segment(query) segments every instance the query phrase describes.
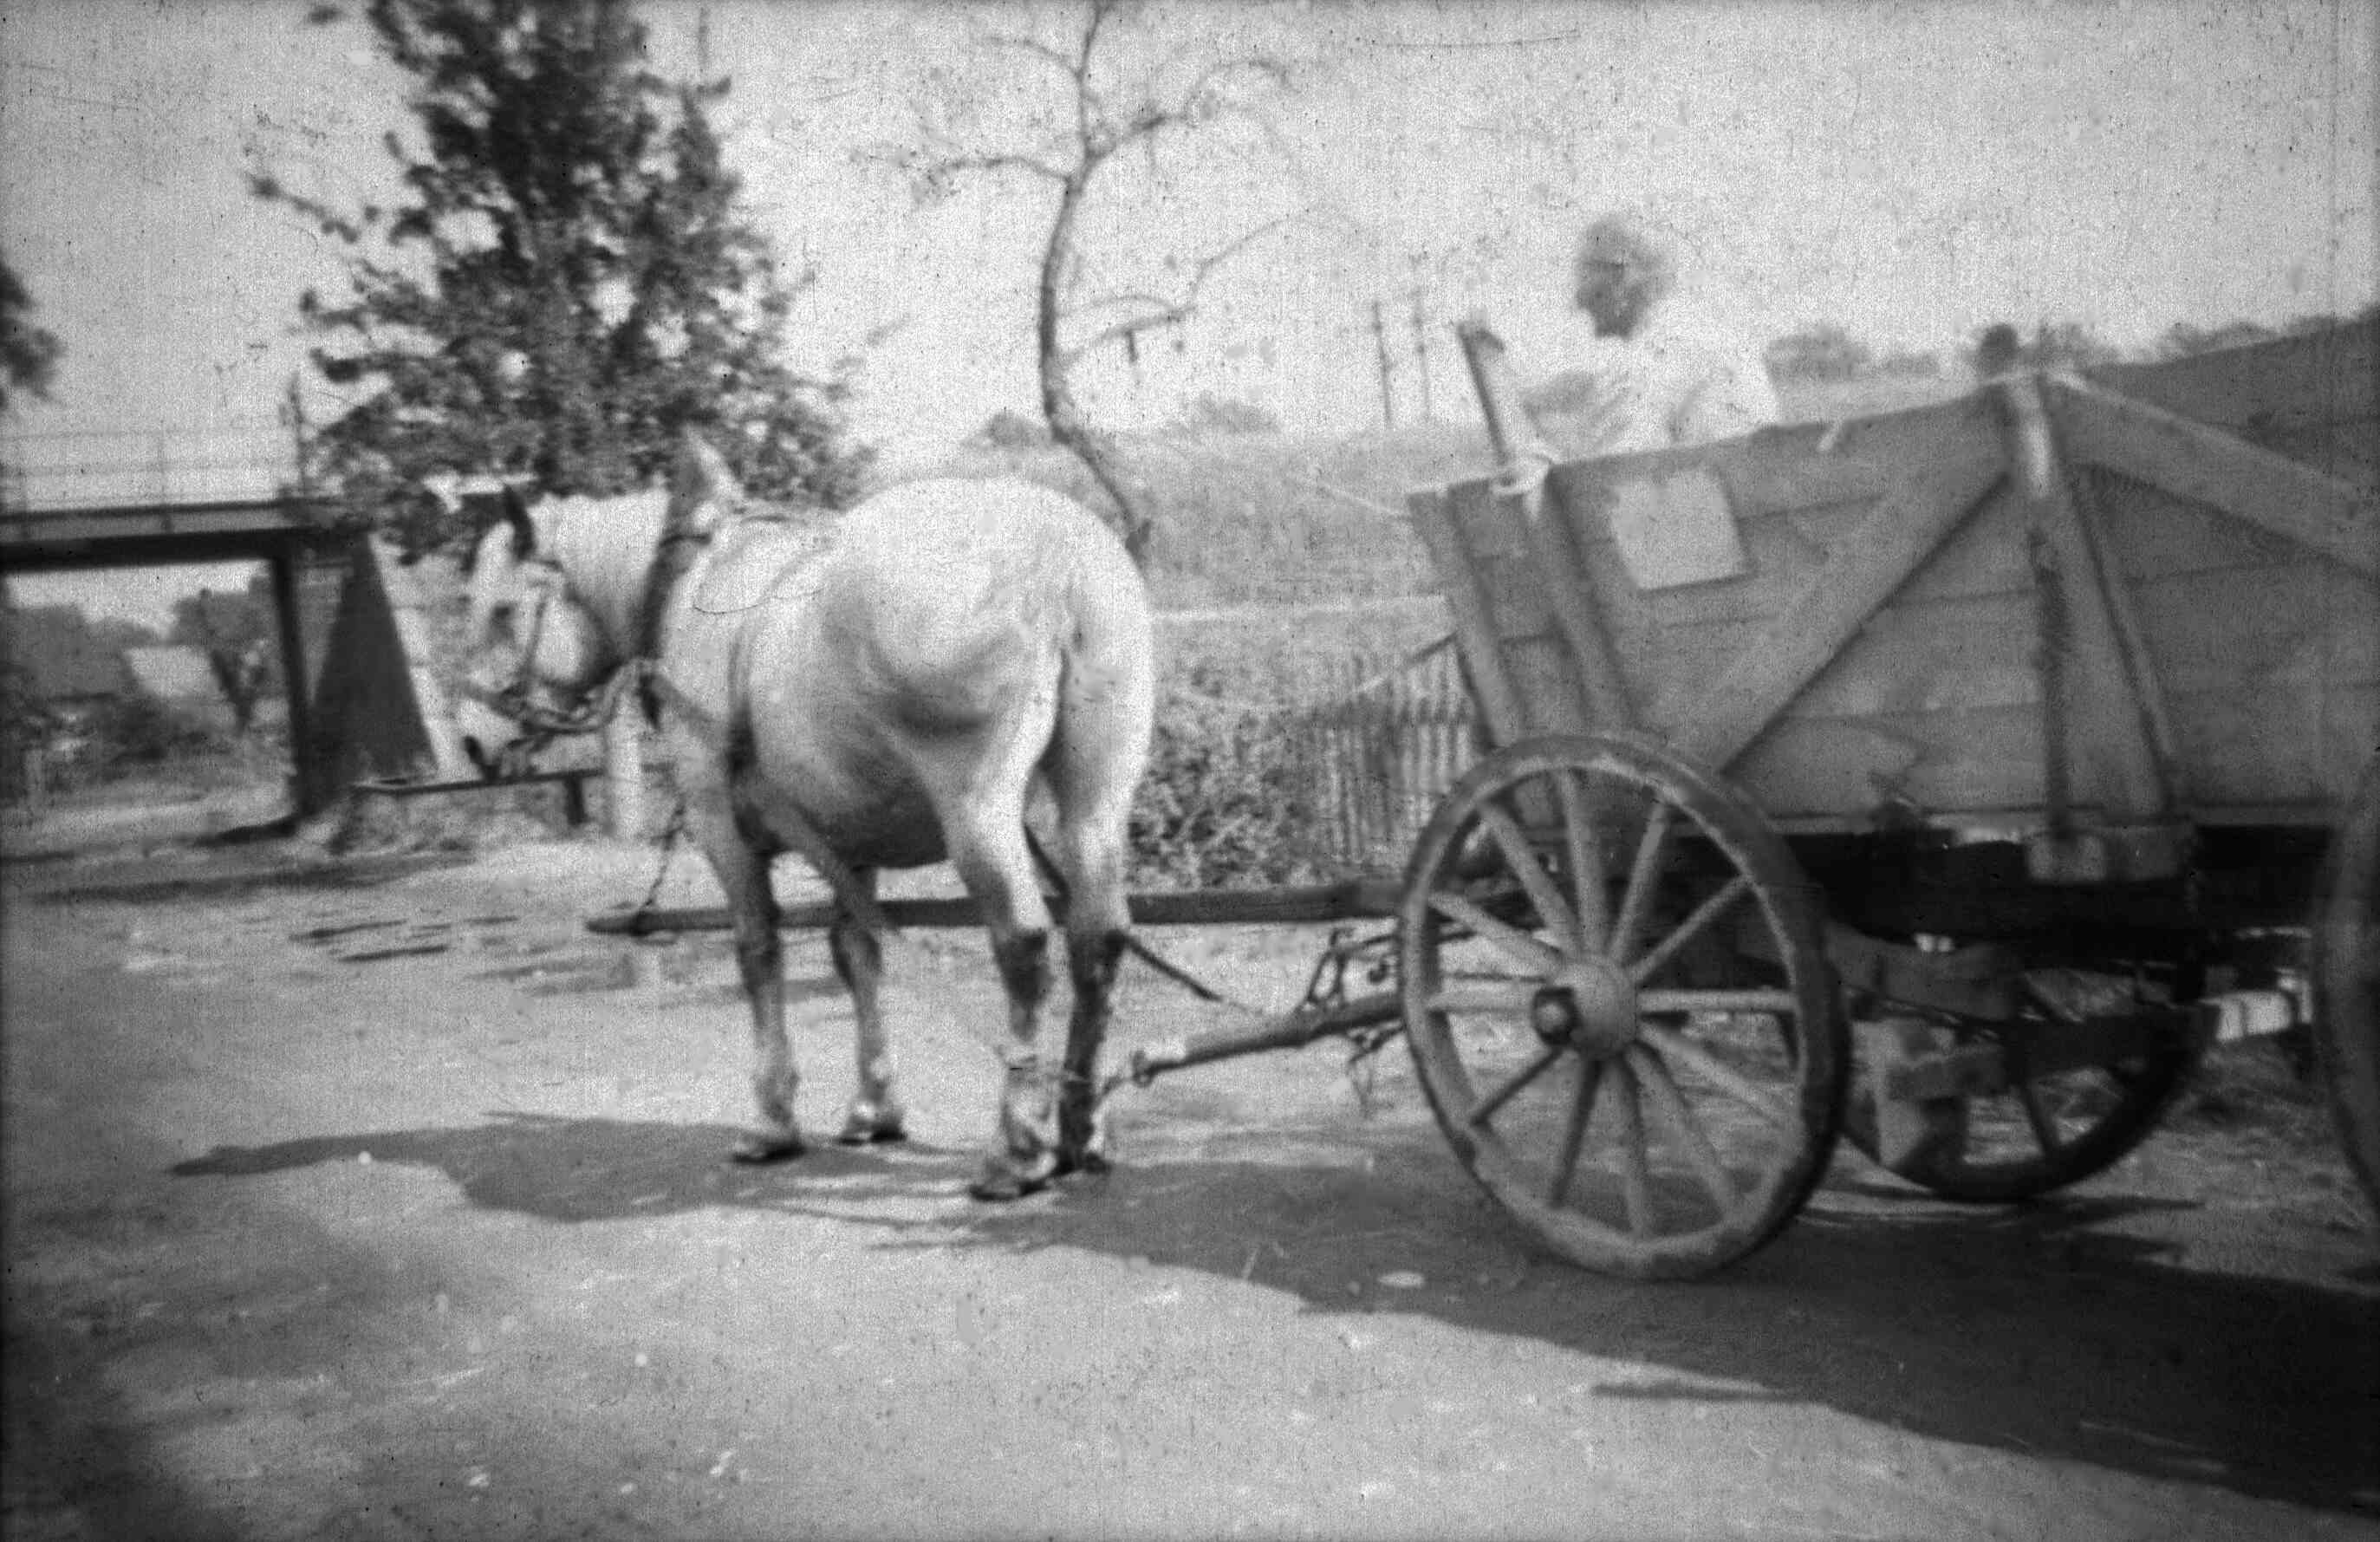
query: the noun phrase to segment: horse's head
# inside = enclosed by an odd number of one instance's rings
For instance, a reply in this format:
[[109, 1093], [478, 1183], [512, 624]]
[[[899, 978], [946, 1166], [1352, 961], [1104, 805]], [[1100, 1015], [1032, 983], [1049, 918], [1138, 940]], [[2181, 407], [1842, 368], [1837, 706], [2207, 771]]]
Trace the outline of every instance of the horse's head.
[[745, 496], [722, 455], [689, 431], [665, 489], [609, 498], [543, 499], [533, 506], [515, 488], [504, 487], [471, 556], [466, 637], [467, 679], [459, 726], [466, 748], [484, 771], [552, 734], [582, 732], [590, 710], [607, 703], [596, 694], [632, 657], [659, 644], [662, 601], [701, 559], [717, 529], [742, 511]]
[[557, 519], [544, 516], [552, 505], [533, 511], [516, 489], [505, 488], [500, 516], [480, 537], [471, 555], [468, 598], [464, 699], [458, 707], [458, 727], [466, 750], [484, 771], [501, 764], [509, 751], [536, 736], [538, 722], [560, 720], [606, 679], [623, 661], [574, 587], [556, 540]]

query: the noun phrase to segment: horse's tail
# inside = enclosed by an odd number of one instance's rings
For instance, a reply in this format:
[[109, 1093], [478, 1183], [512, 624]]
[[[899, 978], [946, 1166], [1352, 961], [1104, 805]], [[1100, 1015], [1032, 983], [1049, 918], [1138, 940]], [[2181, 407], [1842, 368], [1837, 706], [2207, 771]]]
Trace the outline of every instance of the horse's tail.
[[1155, 704], [1154, 623], [1144, 583], [1119, 543], [1099, 542], [1077, 564], [1064, 592], [1065, 624], [1059, 637], [1056, 720], [1044, 766], [1058, 814], [1059, 856], [1069, 887], [1068, 927], [1074, 932], [1120, 932], [1129, 924], [1124, 883], [1131, 805], [1148, 759]]

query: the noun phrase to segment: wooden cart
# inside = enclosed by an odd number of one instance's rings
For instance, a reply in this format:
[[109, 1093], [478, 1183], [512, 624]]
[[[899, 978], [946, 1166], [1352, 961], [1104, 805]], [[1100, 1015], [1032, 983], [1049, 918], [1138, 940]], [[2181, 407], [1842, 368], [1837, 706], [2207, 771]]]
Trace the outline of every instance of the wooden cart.
[[1497, 747], [1442, 804], [1414, 856], [1400, 910], [1404, 1025], [1442, 1125], [1476, 1177], [1531, 1228], [1581, 1263], [1631, 1274], [1690, 1273], [1741, 1255], [1782, 1226], [1816, 1182], [1839, 1126], [1900, 1174], [1954, 1199], [2022, 1199], [2103, 1170], [2148, 1133], [2210, 1039], [2288, 1021], [2310, 936], [2313, 1013], [2344, 1142], [2367, 1187], [2380, 1178], [2380, 1009], [2374, 1001], [2380, 908], [2380, 445], [2374, 324], [2086, 379], [2017, 372], [1945, 405], [1670, 451], [1561, 464], [1534, 450], [1488, 335], [1464, 336], [1506, 473], [1412, 499], [1455, 615], [1465, 665]]
[[[1491, 337], [1463, 336], [1505, 473], [1414, 494], [1492, 747], [1437, 806], [1402, 877], [1286, 892], [1135, 896], [1141, 923], [1393, 920], [1394, 927], [1333, 942], [1296, 1011], [1135, 1054], [1133, 1079], [1334, 1035], [1408, 1038], [1422, 1085], [1460, 1160], [1522, 1226], [1582, 1266], [1633, 1277], [1689, 1277], [1742, 1257], [1778, 1232], [1809, 1196], [1842, 1131], [1899, 1173], [1956, 1199], [2022, 1199], [2098, 1172], [2146, 1135], [2210, 1040], [2309, 990], [2348, 1152], [2380, 1202], [2380, 443], [2374, 325], [2084, 379], [2012, 373], [1949, 404], [1673, 451], [1563, 464], [1535, 454]], [[886, 904], [890, 924], [973, 924], [965, 901]], [[716, 913], [601, 917], [601, 930], [722, 924]], [[820, 905], [786, 914], [789, 927], [825, 922]]]

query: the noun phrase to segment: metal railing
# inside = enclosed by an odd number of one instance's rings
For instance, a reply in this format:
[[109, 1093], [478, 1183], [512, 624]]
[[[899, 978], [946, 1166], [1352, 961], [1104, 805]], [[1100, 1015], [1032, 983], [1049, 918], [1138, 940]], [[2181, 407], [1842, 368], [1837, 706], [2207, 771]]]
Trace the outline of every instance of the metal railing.
[[11, 432], [0, 436], [0, 517], [135, 505], [157, 507], [271, 500], [300, 487], [301, 474], [295, 439], [286, 424], [248, 420], [197, 429]]

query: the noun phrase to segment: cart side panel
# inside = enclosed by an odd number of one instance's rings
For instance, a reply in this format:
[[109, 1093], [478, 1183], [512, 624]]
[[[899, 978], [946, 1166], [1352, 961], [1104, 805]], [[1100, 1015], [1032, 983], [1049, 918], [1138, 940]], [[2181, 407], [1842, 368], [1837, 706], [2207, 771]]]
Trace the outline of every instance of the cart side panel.
[[[1595, 598], [1652, 726], [1730, 771], [1776, 819], [1836, 825], [1865, 820], [1881, 809], [2002, 809], [2040, 801], [2040, 747], [2029, 574], [2019, 510], [2002, 492], [2001, 428], [1989, 402], [1967, 400], [1830, 426], [1775, 432], [1660, 455], [1616, 458], [1563, 468], [1562, 500]], [[1733, 511], [1748, 569], [1739, 577], [1667, 588], [1641, 588], [1612, 535], [1609, 509], [1632, 480], [1677, 477], [1693, 467], [1718, 480]]]
[[[1454, 607], [1465, 653], [1483, 698], [1508, 683], [1522, 732], [1573, 729], [1595, 722], [1555, 624], [1548, 586], [1580, 585], [1611, 646], [1637, 721], [1673, 736], [1717, 733], [1731, 742], [1707, 758], [1734, 768], [1753, 795], [1785, 820], [1856, 822], [1886, 805], [1996, 808], [2038, 801], [2040, 780], [2028, 571], [2013, 503], [1993, 492], [2002, 479], [2001, 432], [1990, 402], [1970, 399], [1836, 426], [1804, 425], [1702, 446], [1560, 467], [1544, 503], [1564, 535], [1554, 566], [1527, 537], [1527, 502], [1475, 481], [1415, 502], [1451, 598], [1476, 597]], [[1722, 488], [1744, 558], [1738, 576], [1667, 587], [1640, 587], [1612, 530], [1610, 506], [1630, 486], [1704, 476]]]
[[2112, 390], [2216, 427], [2330, 473], [2366, 485], [2380, 485], [2380, 402], [2375, 402], [2375, 382], [2380, 382], [2380, 319], [2369, 319], [2315, 334], [2158, 363], [2111, 366], [2088, 371], [2090, 380]]
[[[2062, 479], [2020, 476], [2008, 458], [2026, 385], [1841, 424], [1796, 426], [1712, 444], [1557, 467], [1541, 506], [1478, 481], [1418, 498], [1454, 533], [1433, 541], [1451, 600], [1466, 585], [1477, 601], [1459, 622], [1475, 681], [1489, 663], [1512, 699], [1507, 721], [1521, 733], [1593, 722], [1548, 592], [1570, 584], [1608, 641], [1634, 720], [1730, 774], [1779, 822], [1801, 830], [1854, 828], [1893, 815], [2034, 826], [2055, 803], [2077, 818], [2130, 822], [2172, 810], [2212, 822], [2322, 821], [2380, 739], [2380, 508], [2371, 497], [2380, 449], [2372, 381], [2374, 324], [2330, 334], [2100, 376], [2160, 411], [2201, 417], [2217, 431], [2162, 430], [2126, 404], [2097, 399]], [[1633, 573], [1612, 518], [1681, 483], [1722, 489], [1742, 566], [1699, 582]], [[1547, 508], [1563, 540], [1531, 539], [1529, 507]], [[2060, 682], [2055, 708], [2043, 686], [2046, 662]]]
[[[2328, 820], [2380, 743], [2380, 400], [2374, 400], [2380, 320], [2315, 334], [2158, 364], [2094, 371], [2095, 384], [2207, 425], [2326, 475], [2338, 489], [2312, 488], [2350, 533], [2330, 540], [2328, 554], [2257, 521], [2253, 504], [2221, 508], [2101, 465], [2078, 466], [2075, 484], [2138, 617], [2144, 650], [2168, 698], [2180, 797], [2194, 816], [2207, 823]], [[2214, 483], [2255, 494], [2254, 479]]]
[[[1744, 751], [1729, 771], [1778, 820], [1808, 829], [1885, 817], [2024, 819], [2045, 800], [2044, 738], [2036, 603], [2026, 562], [2026, 514], [2021, 500], [2002, 483], [1859, 628]], [[1747, 627], [1735, 645], [1745, 652], [1766, 646], [1757, 632]]]
[[2270, 818], [2327, 819], [2380, 742], [2380, 585], [2210, 508], [2188, 504], [2123, 478], [2095, 477], [2097, 518], [2138, 616], [2147, 654], [2168, 701], [2181, 801], [2202, 820], [2259, 822]]

